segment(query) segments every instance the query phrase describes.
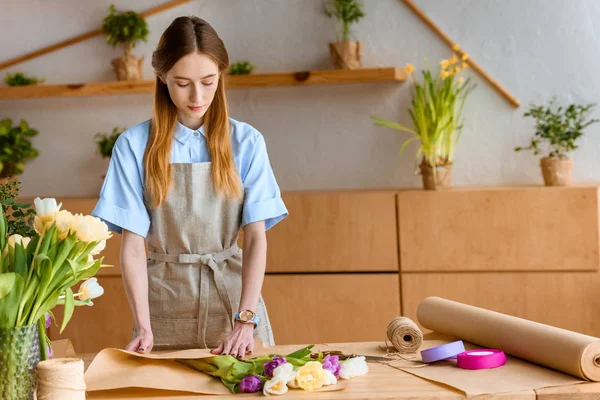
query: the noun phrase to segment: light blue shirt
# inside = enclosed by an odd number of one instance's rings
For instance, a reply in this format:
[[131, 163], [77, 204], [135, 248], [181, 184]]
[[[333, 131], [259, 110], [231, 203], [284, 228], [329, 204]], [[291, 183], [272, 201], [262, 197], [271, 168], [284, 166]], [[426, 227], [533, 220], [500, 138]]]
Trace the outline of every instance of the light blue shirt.
[[[144, 181], [145, 177], [143, 159], [150, 132], [150, 119], [123, 132], [118, 138], [114, 146], [108, 170], [100, 192], [99, 201], [91, 214], [102, 219], [113, 232], [120, 233], [125, 229], [146, 238], [151, 222], [148, 211], [143, 201]], [[287, 216], [288, 212], [281, 198], [281, 194], [269, 161], [265, 142], [261, 133], [249, 124], [230, 119], [231, 129], [231, 142], [234, 159], [244, 187], [244, 199], [242, 215], [242, 227], [249, 223], [264, 220], [266, 231]], [[171, 163], [194, 163], [211, 162], [203, 126], [195, 131], [177, 122], [173, 143]]]

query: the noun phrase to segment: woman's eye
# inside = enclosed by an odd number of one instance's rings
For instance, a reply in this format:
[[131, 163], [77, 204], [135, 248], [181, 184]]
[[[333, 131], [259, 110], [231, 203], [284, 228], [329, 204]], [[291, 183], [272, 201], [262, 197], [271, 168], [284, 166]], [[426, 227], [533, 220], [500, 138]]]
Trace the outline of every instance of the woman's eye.
[[215, 82], [203, 82], [203, 85], [206, 86], [210, 86]]
[[190, 84], [182, 84], [178, 83], [176, 84], [180, 87], [186, 87]]

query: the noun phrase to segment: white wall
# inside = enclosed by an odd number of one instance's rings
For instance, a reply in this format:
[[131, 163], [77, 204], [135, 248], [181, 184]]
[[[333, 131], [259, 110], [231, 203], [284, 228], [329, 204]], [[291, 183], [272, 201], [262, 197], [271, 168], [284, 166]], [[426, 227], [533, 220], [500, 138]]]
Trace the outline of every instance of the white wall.
[[[600, 86], [598, 40], [593, 22], [600, 20], [600, 2], [592, 0], [416, 0], [417, 5], [523, 104], [516, 110], [476, 75], [479, 86], [467, 101], [464, 132], [460, 142], [453, 177], [455, 185], [541, 183], [537, 160], [530, 154], [514, 153], [513, 147], [526, 143], [532, 133], [533, 121], [522, 116], [530, 102], [544, 102], [555, 94], [561, 102], [597, 102]], [[409, 84], [376, 83], [372, 84], [286, 88], [235, 89], [228, 92], [232, 117], [254, 124], [265, 136], [276, 176], [283, 190], [420, 186], [419, 177], [412, 174], [414, 146], [402, 158], [397, 155], [405, 134], [373, 126], [371, 114], [408, 123]], [[0, 101], [0, 117], [24, 118], [42, 133], [34, 139], [41, 156], [28, 164], [22, 178], [25, 196], [95, 196], [100, 186], [104, 163], [97, 154], [92, 135], [116, 126], [131, 126], [151, 116], [152, 95], [140, 95], [37, 99]], [[258, 67], [256, 73], [329, 68], [327, 43], [334, 38], [333, 22], [321, 13], [322, 0], [198, 0], [147, 19], [151, 32], [148, 43], [136, 46], [136, 54], [146, 56], [145, 77], [151, 79], [150, 55], [162, 31], [178, 15], [195, 14], [209, 21], [224, 39], [232, 60], [251, 59]], [[86, 1], [0, 0], [0, 25], [2, 61], [100, 26], [110, 0]], [[355, 27], [355, 36], [365, 43], [364, 66], [403, 66], [408, 62], [422, 68], [426, 56], [435, 64], [449, 55], [449, 49], [399, 0], [365, 0], [367, 16]], [[47, 83], [58, 83], [114, 80], [109, 60], [121, 53], [105, 44], [103, 37], [98, 37], [1, 71], [0, 76], [16, 71], [47, 77]], [[591, 127], [575, 154], [574, 179], [580, 182], [600, 179], [600, 124]], [[165, 0], [115, 1], [117, 7], [143, 11]]]

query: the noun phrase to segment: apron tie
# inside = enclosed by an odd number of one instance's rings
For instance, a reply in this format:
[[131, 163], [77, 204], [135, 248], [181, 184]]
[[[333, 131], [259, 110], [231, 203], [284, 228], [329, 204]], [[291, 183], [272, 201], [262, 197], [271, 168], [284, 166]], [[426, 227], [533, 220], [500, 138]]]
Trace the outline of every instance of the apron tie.
[[169, 254], [150, 252], [150, 250], [148, 255], [150, 259], [169, 263], [192, 264], [201, 264], [199, 300], [199, 310], [203, 314], [203, 318], [198, 317], [198, 340], [201, 346], [206, 347], [206, 328], [208, 317], [209, 285], [209, 272], [212, 270], [217, 292], [224, 302], [230, 317], [229, 320], [233, 330], [233, 305], [226, 286], [224, 278], [218, 264], [228, 259], [237, 254], [241, 250], [235, 243], [234, 245], [218, 253], [212, 254]]

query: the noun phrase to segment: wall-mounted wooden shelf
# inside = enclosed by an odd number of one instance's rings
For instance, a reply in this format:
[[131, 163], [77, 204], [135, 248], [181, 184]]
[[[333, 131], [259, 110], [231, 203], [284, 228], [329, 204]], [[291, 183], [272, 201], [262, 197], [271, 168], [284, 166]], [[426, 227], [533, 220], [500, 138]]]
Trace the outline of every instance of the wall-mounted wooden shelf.
[[[228, 76], [226, 85], [227, 89], [241, 88], [314, 85], [376, 82], [380, 81], [397, 82], [404, 82], [407, 76], [404, 70], [400, 68], [391, 67], [387, 68], [374, 68], [351, 70], [330, 70], [297, 72], [241, 75]], [[0, 86], [0, 99], [16, 99], [50, 97], [86, 96], [133, 94], [142, 93], [152, 93], [154, 89], [154, 80], [145, 80], [143, 81], [126, 81], [47, 85], [36, 85], [12, 87]]]

